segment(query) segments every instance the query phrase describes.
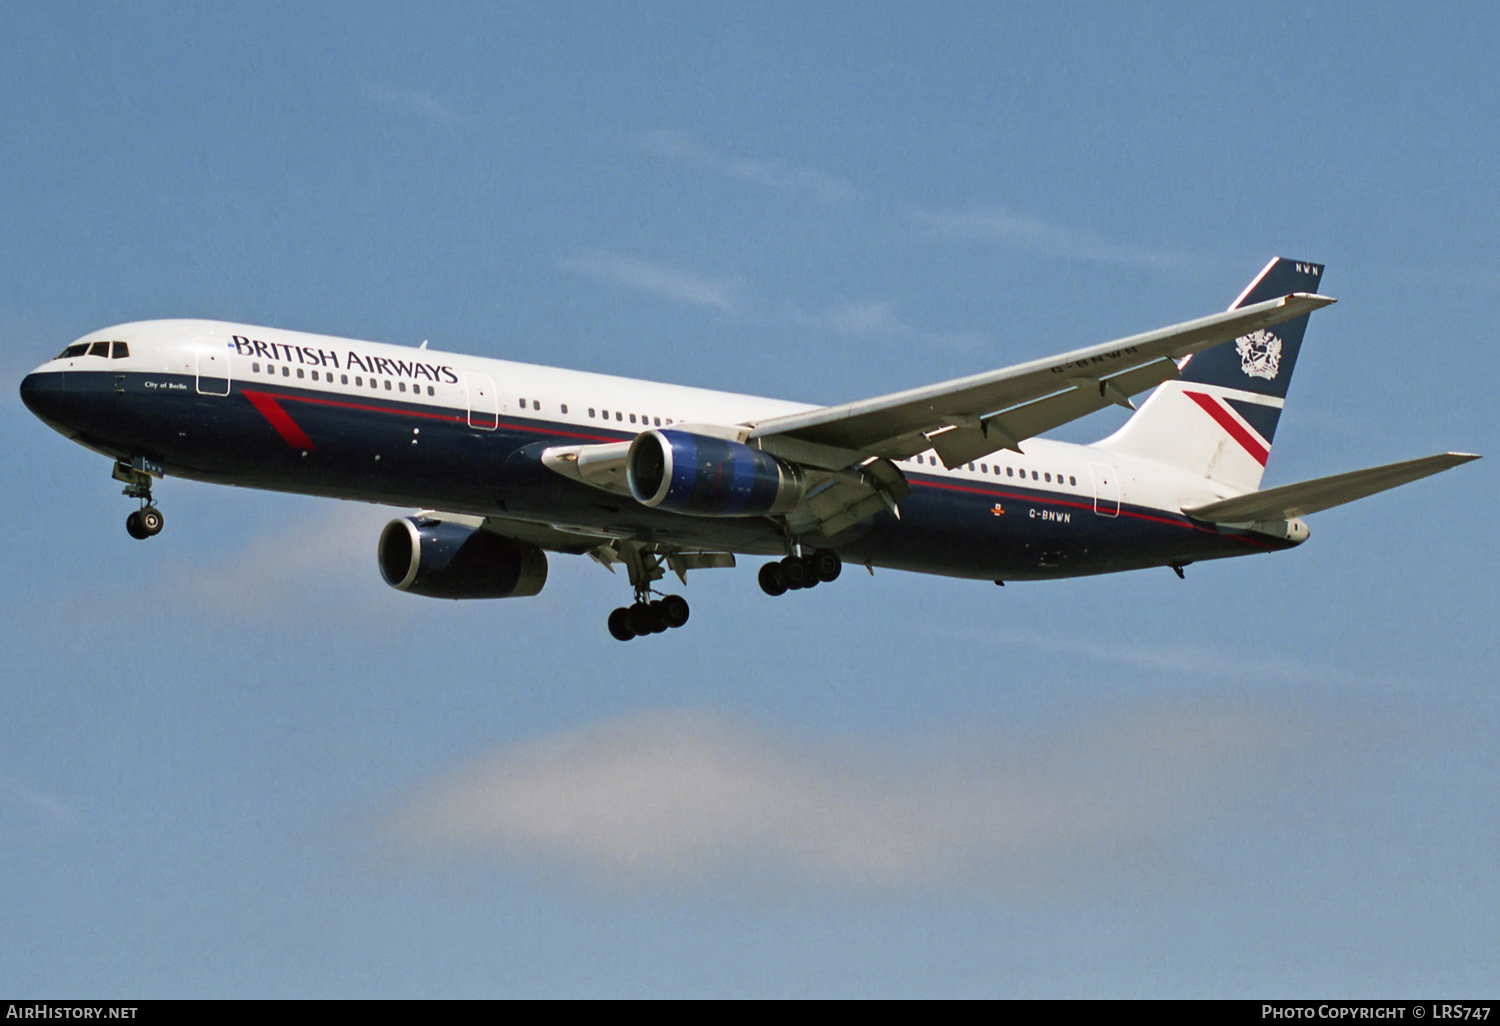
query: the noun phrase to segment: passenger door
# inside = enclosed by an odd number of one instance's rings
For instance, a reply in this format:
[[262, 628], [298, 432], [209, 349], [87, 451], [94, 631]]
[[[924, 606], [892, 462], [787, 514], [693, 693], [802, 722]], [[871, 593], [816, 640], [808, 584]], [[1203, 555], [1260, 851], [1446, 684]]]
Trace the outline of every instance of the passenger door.
[[466, 374], [464, 378], [468, 409], [468, 422], [471, 427], [483, 430], [495, 430], [498, 425], [499, 412], [497, 395], [493, 379], [487, 375], [473, 374]]
[[198, 394], [224, 396], [230, 394], [231, 372], [228, 352], [223, 350], [209, 350], [196, 353], [196, 368], [197, 390]]
[[1094, 505], [1096, 514], [1107, 517], [1117, 517], [1119, 513], [1119, 484], [1117, 471], [1111, 466], [1090, 462], [1089, 467], [1093, 481], [1095, 498]]

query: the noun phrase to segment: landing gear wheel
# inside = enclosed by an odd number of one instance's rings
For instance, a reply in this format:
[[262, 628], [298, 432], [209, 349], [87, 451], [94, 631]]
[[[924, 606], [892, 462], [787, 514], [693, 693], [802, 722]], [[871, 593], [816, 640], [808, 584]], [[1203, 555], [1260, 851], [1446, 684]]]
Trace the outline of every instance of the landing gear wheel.
[[758, 575], [759, 585], [764, 592], [773, 597], [785, 594], [788, 590], [788, 586], [783, 575], [780, 562], [770, 562], [762, 566]]
[[825, 549], [821, 549], [814, 552], [811, 557], [811, 568], [816, 579], [826, 583], [834, 581], [840, 575], [842, 568], [842, 561], [836, 553]]
[[651, 604], [644, 602], [637, 602], [628, 608], [627, 612], [629, 625], [636, 636], [642, 636], [656, 632], [658, 616]]
[[669, 624], [665, 621], [664, 609], [662, 600], [658, 600], [648, 603], [650, 609], [653, 617], [653, 622], [651, 633], [656, 634], [662, 633], [669, 629]]
[[669, 628], [677, 628], [683, 626], [688, 620], [690, 612], [689, 605], [685, 599], [678, 595], [669, 595], [660, 600], [659, 607], [661, 621]]
[[637, 636], [630, 623], [630, 610], [624, 607], [620, 607], [613, 610], [609, 615], [607, 623], [610, 634], [619, 641], [628, 641]]
[[812, 585], [816, 581], [811, 576], [808, 565], [801, 559], [795, 556], [786, 556], [779, 564], [782, 578], [788, 590], [798, 590]]
[[143, 540], [151, 536], [149, 535], [141, 524], [141, 511], [136, 511], [129, 514], [126, 521], [126, 525], [127, 533], [133, 538], [139, 540]]
[[151, 537], [160, 533], [164, 526], [164, 517], [160, 510], [153, 506], [146, 506], [138, 512], [138, 522], [146, 537]]

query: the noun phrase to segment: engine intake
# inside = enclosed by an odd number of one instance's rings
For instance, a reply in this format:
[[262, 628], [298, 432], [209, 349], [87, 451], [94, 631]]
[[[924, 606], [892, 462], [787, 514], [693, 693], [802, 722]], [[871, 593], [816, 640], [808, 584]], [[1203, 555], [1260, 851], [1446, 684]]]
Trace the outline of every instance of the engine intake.
[[698, 516], [754, 516], [792, 511], [803, 499], [807, 487], [801, 469], [754, 448], [733, 441], [675, 430], [650, 430], [635, 437], [627, 456], [626, 477], [631, 496], [645, 505]]
[[380, 536], [377, 555], [382, 577], [393, 588], [428, 597], [460, 599], [527, 597], [538, 594], [546, 582], [548, 567], [545, 554], [540, 548], [484, 530], [439, 520], [404, 518], [389, 522]]

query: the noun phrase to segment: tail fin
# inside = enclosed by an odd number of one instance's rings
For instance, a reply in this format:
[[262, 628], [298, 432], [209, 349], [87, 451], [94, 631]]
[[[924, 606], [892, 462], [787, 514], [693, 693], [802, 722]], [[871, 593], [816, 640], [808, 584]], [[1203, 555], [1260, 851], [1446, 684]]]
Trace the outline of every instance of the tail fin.
[[[1237, 490], [1250, 491], [1259, 487], [1309, 317], [1305, 315], [1189, 357], [1179, 377], [1160, 386], [1117, 432], [1098, 444], [1103, 448], [1186, 470]], [[1270, 262], [1230, 306], [1230, 310], [1297, 292], [1317, 293], [1324, 266], [1277, 257]]]

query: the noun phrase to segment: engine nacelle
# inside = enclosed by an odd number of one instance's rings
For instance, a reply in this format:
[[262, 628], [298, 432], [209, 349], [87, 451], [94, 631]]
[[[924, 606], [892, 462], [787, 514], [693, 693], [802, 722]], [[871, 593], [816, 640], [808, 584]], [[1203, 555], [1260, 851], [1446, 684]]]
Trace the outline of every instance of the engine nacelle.
[[383, 529], [378, 546], [378, 561], [383, 579], [394, 588], [427, 597], [459, 599], [526, 597], [538, 594], [546, 582], [548, 566], [545, 554], [540, 548], [484, 530], [438, 520], [405, 518], [392, 521]]
[[626, 477], [631, 496], [645, 505], [698, 516], [752, 516], [793, 511], [805, 496], [806, 486], [801, 469], [759, 450], [734, 441], [669, 429], [645, 431], [632, 441], [626, 462]]

